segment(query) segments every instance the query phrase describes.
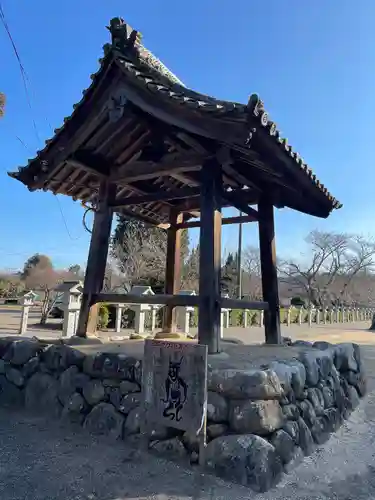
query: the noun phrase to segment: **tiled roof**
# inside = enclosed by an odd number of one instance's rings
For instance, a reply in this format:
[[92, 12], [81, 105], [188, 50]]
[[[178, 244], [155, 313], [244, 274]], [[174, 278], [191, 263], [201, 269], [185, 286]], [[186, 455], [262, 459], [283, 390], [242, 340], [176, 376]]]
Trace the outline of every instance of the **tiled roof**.
[[[297, 152], [293, 151], [286, 138], [282, 138], [276, 124], [270, 120], [263, 103], [257, 94], [252, 94], [247, 104], [220, 100], [194, 91], [188, 88], [157, 58], [140, 43], [140, 34], [125, 24], [123, 20], [116, 18], [111, 21], [109, 29], [112, 35], [112, 44], [104, 44], [104, 58], [99, 60], [100, 68], [95, 74], [91, 75], [92, 83], [88, 89], [83, 91], [83, 96], [80, 102], [74, 105], [72, 115], [65, 118], [63, 126], [55, 130], [55, 136], [46, 142], [45, 149], [37, 152], [38, 156], [44, 152], [74, 116], [77, 109], [85, 101], [85, 96], [100, 77], [105, 66], [114, 61], [130, 78], [134, 78], [149, 91], [156, 94], [159, 99], [166, 99], [181, 106], [218, 118], [228, 118], [232, 121], [242, 123], [249, 128], [250, 136], [254, 128], [261, 127], [266, 131], [278, 147], [295, 162], [296, 167], [304, 172], [313, 185], [317, 187], [328, 200], [332, 209], [341, 208], [342, 204], [330, 194], [327, 188], [323, 185]], [[18, 179], [18, 172], [8, 174]], [[19, 172], [29, 167], [20, 167]], [[29, 164], [36, 160], [30, 159]]]

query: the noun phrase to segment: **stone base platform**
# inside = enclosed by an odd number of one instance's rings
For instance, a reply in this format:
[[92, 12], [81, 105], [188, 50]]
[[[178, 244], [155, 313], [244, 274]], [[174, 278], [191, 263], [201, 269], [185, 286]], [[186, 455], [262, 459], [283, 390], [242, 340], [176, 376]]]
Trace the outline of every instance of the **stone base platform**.
[[[236, 345], [232, 342], [223, 342], [223, 353], [209, 357], [206, 461], [208, 470], [224, 478], [250, 487], [256, 491], [264, 491], [273, 487], [279, 479], [329, 438], [330, 434], [338, 429], [366, 393], [366, 381], [358, 345], [350, 343], [332, 345], [326, 342], [310, 343], [298, 340], [291, 345], [275, 346]], [[33, 339], [2, 339], [0, 341], [0, 405], [23, 405], [28, 410], [59, 418], [64, 423], [81, 425], [89, 431], [113, 439], [123, 439], [139, 445], [141, 416], [141, 389], [143, 341], [129, 341], [117, 344], [100, 344], [93, 339], [68, 346], [61, 343], [49, 344]], [[154, 428], [151, 435], [149, 448], [173, 459], [186, 460], [193, 464], [198, 462], [199, 444], [196, 436], [169, 428]]]

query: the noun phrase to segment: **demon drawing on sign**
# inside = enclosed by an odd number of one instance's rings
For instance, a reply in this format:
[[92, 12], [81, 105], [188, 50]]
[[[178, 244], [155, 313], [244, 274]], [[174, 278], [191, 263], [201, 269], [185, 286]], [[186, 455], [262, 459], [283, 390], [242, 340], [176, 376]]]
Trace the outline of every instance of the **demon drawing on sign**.
[[168, 375], [165, 382], [165, 389], [166, 397], [161, 401], [166, 404], [166, 406], [163, 412], [163, 416], [172, 420], [180, 421], [181, 419], [180, 412], [186, 402], [188, 385], [186, 383], [180, 376], [180, 370], [183, 357], [178, 361], [172, 361], [170, 358], [169, 364]]

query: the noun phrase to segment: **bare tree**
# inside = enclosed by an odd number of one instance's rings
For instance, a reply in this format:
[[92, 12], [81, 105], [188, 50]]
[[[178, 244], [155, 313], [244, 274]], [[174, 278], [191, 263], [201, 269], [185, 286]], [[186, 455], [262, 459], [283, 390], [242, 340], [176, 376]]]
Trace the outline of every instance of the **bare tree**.
[[305, 240], [309, 246], [309, 255], [301, 255], [300, 260], [285, 260], [280, 262], [279, 271], [281, 282], [287, 283], [297, 294], [303, 294], [310, 304], [324, 306], [329, 303], [342, 303], [353, 302], [353, 298], [349, 301], [349, 294], [354, 278], [363, 271], [371, 271], [374, 265], [375, 247], [374, 243], [360, 236], [337, 233], [312, 231]]
[[249, 246], [243, 250], [243, 283], [242, 287], [244, 295], [253, 300], [260, 300], [262, 297], [261, 265], [260, 260], [260, 255], [259, 248], [251, 246]]
[[185, 290], [190, 290], [199, 291], [199, 260], [200, 252], [199, 245], [198, 245], [192, 249], [187, 257], [182, 270], [181, 281], [181, 288]]
[[45, 324], [48, 318], [49, 310], [52, 294], [57, 285], [69, 277], [68, 273], [63, 271], [57, 271], [50, 267], [40, 268], [37, 266], [31, 269], [26, 278], [25, 282], [26, 288], [30, 290], [41, 291], [43, 295], [41, 318], [40, 323]]

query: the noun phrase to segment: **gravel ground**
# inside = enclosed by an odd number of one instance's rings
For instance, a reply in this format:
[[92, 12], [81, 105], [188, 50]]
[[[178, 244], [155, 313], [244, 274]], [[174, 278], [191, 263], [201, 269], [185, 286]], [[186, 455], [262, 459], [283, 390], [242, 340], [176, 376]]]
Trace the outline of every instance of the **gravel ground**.
[[284, 500], [288, 499], [311, 500], [325, 499], [340, 500], [364, 500], [375, 499], [375, 395], [370, 395], [336, 435], [332, 436], [328, 443], [305, 461], [279, 484], [277, 488], [263, 495], [257, 495], [239, 486], [222, 482], [214, 477], [193, 472], [175, 464], [147, 455], [138, 456], [123, 443], [111, 443], [94, 439], [80, 430], [77, 434], [54, 423], [23, 414], [0, 410], [0, 499], [5, 500], [45, 500], [49, 499], [100, 500], [144, 500], [148, 499], [167, 500], [235, 500], [255, 498], [259, 500]]

